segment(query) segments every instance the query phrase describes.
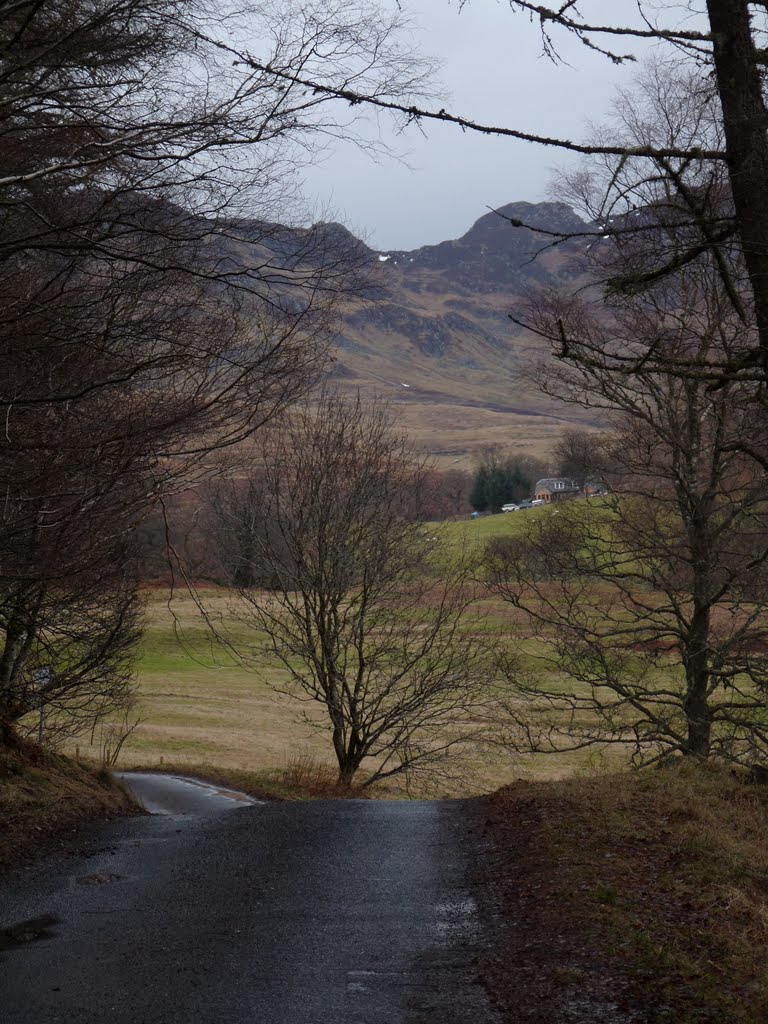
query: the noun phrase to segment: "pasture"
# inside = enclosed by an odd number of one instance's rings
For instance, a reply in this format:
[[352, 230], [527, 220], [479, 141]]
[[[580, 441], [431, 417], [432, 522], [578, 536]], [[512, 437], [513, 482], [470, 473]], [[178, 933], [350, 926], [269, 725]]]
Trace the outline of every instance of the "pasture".
[[[308, 716], [324, 725], [324, 709], [274, 691], [285, 675], [278, 666], [264, 662], [246, 667], [219, 644], [189, 593], [178, 591], [170, 602], [168, 592], [152, 591], [147, 596], [147, 628], [138, 667], [142, 722], [123, 747], [119, 767], [167, 767], [211, 770], [208, 774], [242, 771], [269, 782], [289, 781], [298, 774], [328, 770], [332, 778], [335, 763], [329, 729], [317, 730], [306, 722]], [[441, 796], [487, 792], [518, 778], [561, 778], [594, 765], [594, 757], [587, 752], [558, 756], [531, 757], [485, 747], [472, 756], [464, 780], [441, 788]], [[227, 598], [221, 591], [206, 591], [199, 595], [216, 626], [237, 633], [238, 646], [247, 647], [254, 639], [229, 615]], [[487, 599], [477, 609], [486, 630], [493, 632], [515, 629], [509, 610], [499, 601]], [[99, 731], [90, 745], [88, 735], [73, 741], [83, 757], [99, 759]], [[399, 785], [379, 789], [380, 795], [402, 795]], [[535, 642], [530, 657], [536, 657]]]
[[[315, 769], [333, 776], [335, 761], [323, 707], [275, 691], [286, 680], [283, 668], [255, 654], [258, 637], [239, 619], [225, 590], [202, 590], [196, 597], [183, 589], [146, 591], [146, 629], [137, 668], [141, 699], [141, 724], [126, 742], [120, 757], [119, 766], [165, 766], [222, 772], [244, 771], [273, 782]], [[521, 777], [541, 779], [561, 778], [607, 766], [604, 758], [592, 750], [538, 756], [516, 753], [502, 746], [485, 746], [469, 753], [469, 767], [461, 782], [444, 786], [440, 795], [487, 792]], [[492, 639], [514, 635], [521, 643], [526, 667], [554, 690], [573, 685], [542, 660], [543, 646], [539, 638], [530, 634], [519, 612], [501, 600], [480, 591], [469, 627]], [[426, 524], [425, 529], [445, 532], [451, 548], [473, 551], [494, 536], [516, 534], [529, 518], [552, 515], [554, 508], [540, 508], [437, 525]], [[81, 756], [99, 759], [99, 731], [90, 745], [88, 736], [77, 740]], [[234, 641], [233, 648], [248, 655], [243, 661], [216, 638], [220, 635]], [[399, 795], [400, 788], [389, 786], [386, 795]], [[619, 755], [613, 754], [610, 766], [622, 763]], [[312, 728], [312, 720], [323, 728]]]

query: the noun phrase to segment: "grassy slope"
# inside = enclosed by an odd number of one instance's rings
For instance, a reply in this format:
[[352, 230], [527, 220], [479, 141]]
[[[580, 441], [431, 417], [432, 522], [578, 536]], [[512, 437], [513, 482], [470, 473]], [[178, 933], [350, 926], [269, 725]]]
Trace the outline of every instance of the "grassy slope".
[[539, 506], [517, 512], [482, 515], [475, 519], [470, 518], [442, 524], [449, 542], [458, 546], [462, 545], [479, 546], [496, 536], [513, 536], [521, 532], [532, 517], [537, 518], [552, 511]]
[[[495, 852], [485, 880], [507, 918], [527, 925], [508, 931], [496, 958], [485, 966], [496, 994], [512, 1008], [528, 1002], [537, 1012], [515, 1017], [519, 1021], [626, 1019], [664, 1024], [753, 1024], [768, 1019], [768, 973], [765, 966], [765, 936], [768, 919], [768, 790], [724, 768], [686, 764], [663, 770], [513, 786], [485, 799]], [[599, 1016], [598, 1008], [616, 1006], [619, 1015]], [[584, 1017], [568, 1012], [576, 1005], [585, 1009]], [[523, 965], [535, 965], [535, 975], [525, 973]]]
[[72, 760], [25, 744], [14, 749], [0, 748], [0, 868], [6, 867], [51, 847], [61, 836], [88, 821], [137, 812], [136, 806], [127, 793], [105, 773], [99, 773]]

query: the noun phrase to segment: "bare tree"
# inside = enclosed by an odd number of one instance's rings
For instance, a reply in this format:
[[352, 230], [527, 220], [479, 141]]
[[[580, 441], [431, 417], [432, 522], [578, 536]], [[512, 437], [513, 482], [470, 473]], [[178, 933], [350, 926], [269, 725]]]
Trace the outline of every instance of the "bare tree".
[[[144, 509], [153, 486], [152, 460], [144, 445], [111, 432], [128, 411], [119, 403], [101, 403], [84, 406], [45, 406], [39, 412], [21, 411], [9, 426], [0, 454], [4, 485], [0, 586], [0, 727], [4, 742], [10, 738], [14, 726], [34, 707], [44, 703], [58, 730], [72, 727], [76, 721], [85, 728], [132, 696], [133, 676], [131, 661], [140, 634], [136, 583], [132, 557], [132, 533], [136, 516]], [[101, 437], [98, 452], [86, 457], [97, 429]]]
[[702, 265], [716, 269], [724, 291], [744, 328], [740, 339], [732, 339], [728, 351], [709, 350], [694, 361], [693, 353], [680, 353], [680, 358], [660, 347], [641, 351], [639, 333], [626, 354], [617, 346], [600, 347], [600, 339], [569, 331], [570, 318], [563, 319], [557, 339], [551, 341], [554, 355], [565, 360], [596, 360], [616, 372], [633, 371], [639, 359], [663, 371], [706, 378], [717, 384], [724, 377], [761, 380], [761, 372], [751, 364], [757, 342], [754, 311], [743, 253], [733, 224], [729, 182], [725, 167], [717, 161], [684, 158], [657, 160], [635, 155], [649, 144], [677, 143], [684, 149], [705, 136], [715, 145], [723, 135], [717, 97], [710, 84], [688, 70], [649, 61], [632, 89], [618, 94], [611, 115], [596, 133], [596, 142], [605, 137], [622, 140], [627, 150], [626, 157], [594, 156], [578, 170], [558, 177], [557, 192], [585, 214], [601, 233], [583, 246], [579, 260], [584, 276], [580, 289], [571, 291], [574, 306], [617, 308], [623, 295], [631, 299], [689, 266]]
[[[0, 623], [5, 641], [0, 659], [0, 729], [3, 743], [12, 743], [15, 729], [34, 734], [50, 743], [93, 728], [116, 714], [123, 714], [136, 704], [134, 661], [143, 630], [136, 580], [119, 564], [92, 567], [63, 584], [39, 583], [4, 587], [0, 599]], [[110, 554], [120, 555], [114, 547]]]
[[50, 668], [48, 701], [60, 700], [60, 723], [67, 714], [88, 725], [83, 707], [96, 708], [98, 684], [105, 708], [129, 676], [126, 658], [135, 630], [131, 533], [149, 510], [213, 471], [211, 456], [235, 447], [308, 389], [322, 369], [338, 303], [363, 282], [367, 253], [332, 225], [282, 226], [276, 222], [295, 201], [295, 168], [330, 137], [355, 134], [356, 115], [323, 115], [328, 100], [232, 61], [224, 41], [249, 36], [276, 68], [311, 67], [330, 81], [356, 81], [392, 94], [418, 89], [423, 72], [397, 44], [397, 19], [377, 19], [375, 10], [345, 5], [250, 4], [222, 8], [203, 0], [0, 0], [0, 141], [5, 159], [0, 184], [0, 408], [4, 422], [0, 438], [0, 632], [3, 666], [0, 676], [0, 727], [5, 738], [27, 707], [30, 673], [38, 672], [37, 648]]
[[439, 480], [438, 486], [439, 506], [442, 518], [446, 516], [459, 516], [470, 511], [469, 495], [472, 479], [468, 471], [452, 468], [443, 472]]
[[[191, 463], [198, 466], [212, 450], [237, 444], [308, 387], [321, 367], [339, 299], [359, 289], [366, 253], [333, 225], [281, 226], [297, 203], [295, 169], [330, 137], [355, 134], [356, 114], [323, 115], [329, 101], [233, 61], [223, 40], [242, 37], [258, 40], [266, 60], [276, 68], [311, 67], [329, 81], [357, 81], [377, 91], [407, 94], [423, 82], [423, 68], [399, 44], [397, 19], [380, 19], [373, 8], [310, 4], [279, 11], [270, 3], [219, 7], [204, 0], [77, 0], [63, 5], [45, 0], [0, 0], [0, 139], [6, 159], [0, 189], [0, 350], [8, 375], [0, 394], [7, 449], [24, 447], [24, 417], [45, 416], [52, 405], [120, 404], [131, 409], [112, 429], [114, 438], [140, 437], [164, 480], [183, 481]], [[84, 457], [97, 459], [101, 437], [88, 442]]]
[[559, 475], [573, 479], [582, 487], [589, 481], [597, 482], [602, 479], [607, 469], [605, 453], [602, 449], [600, 432], [576, 428], [569, 428], [564, 431], [551, 450], [551, 459]]
[[250, 531], [249, 549], [257, 573], [270, 582], [270, 591], [240, 586], [245, 620], [260, 631], [264, 648], [286, 674], [286, 692], [324, 708], [324, 723], [308, 715], [305, 721], [330, 733], [342, 784], [350, 784], [364, 771], [363, 787], [399, 775], [411, 780], [451, 774], [470, 736], [478, 729], [477, 717], [487, 697], [486, 656], [465, 615], [475, 595], [466, 568], [452, 562], [440, 544], [434, 526], [427, 531], [411, 514], [426, 472], [405, 438], [396, 432], [385, 406], [365, 406], [325, 393], [315, 406], [304, 406], [269, 437], [264, 454], [264, 480], [228, 508], [238, 530]]
[[[8, 160], [1, 180], [3, 215], [12, 229], [3, 234], [2, 256], [25, 251], [85, 252], [129, 256], [135, 227], [163, 229], [166, 207], [175, 203], [175, 238], [188, 240], [210, 234], [210, 220], [245, 244], [283, 234], [275, 219], [298, 199], [290, 181], [303, 147], [308, 159], [325, 138], [355, 133], [356, 112], [331, 114], [327, 97], [277, 80], [276, 73], [305, 68], [332, 85], [357, 84], [379, 95], [413, 94], [423, 87], [425, 68], [403, 44], [397, 17], [385, 16], [373, 6], [306, 3], [301, 5], [248, 2], [231, 8], [202, 0], [74, 0], [64, 5], [46, 0], [2, 0], [0, 7], [0, 136]], [[218, 276], [230, 282], [233, 275], [261, 284], [273, 269], [268, 252], [261, 258], [218, 267]], [[226, 40], [250, 39], [272, 71], [264, 73], [232, 59]], [[247, 230], [239, 231], [237, 218], [248, 217]], [[70, 202], [63, 209], [56, 198], [64, 194]]]
[[[720, 756], [742, 764], [763, 764], [768, 753], [768, 625], [764, 605], [768, 575], [768, 481], [744, 450], [765, 450], [768, 439], [762, 417], [755, 417], [751, 385], [731, 380], [714, 389], [704, 380], [667, 374], [647, 365], [620, 374], [596, 361], [575, 361], [556, 370], [541, 368], [539, 384], [566, 400], [599, 409], [613, 420], [613, 436], [605, 449], [612, 465], [610, 495], [600, 504], [573, 503], [527, 526], [524, 536], [488, 551], [491, 588], [524, 613], [540, 645], [539, 669], [551, 673], [552, 684], [510, 666], [509, 677], [515, 687], [520, 735], [537, 749], [619, 744], [631, 748], [640, 764], [674, 753], [701, 758]], [[715, 267], [689, 267], [631, 300], [625, 298], [608, 321], [579, 307], [570, 320], [559, 301], [540, 297], [531, 316], [545, 336], [557, 333], [562, 322], [577, 336], [667, 351], [671, 360], [720, 358], [743, 343], [743, 329]]]

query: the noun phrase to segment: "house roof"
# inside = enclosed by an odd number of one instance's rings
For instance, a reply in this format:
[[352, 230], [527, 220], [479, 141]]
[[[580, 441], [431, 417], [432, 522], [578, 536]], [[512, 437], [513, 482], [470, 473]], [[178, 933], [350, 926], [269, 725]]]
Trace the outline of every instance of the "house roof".
[[559, 491], [568, 490], [580, 490], [579, 486], [573, 479], [567, 478], [544, 478], [536, 482], [535, 488], [535, 492], [544, 489], [552, 491], [559, 490]]

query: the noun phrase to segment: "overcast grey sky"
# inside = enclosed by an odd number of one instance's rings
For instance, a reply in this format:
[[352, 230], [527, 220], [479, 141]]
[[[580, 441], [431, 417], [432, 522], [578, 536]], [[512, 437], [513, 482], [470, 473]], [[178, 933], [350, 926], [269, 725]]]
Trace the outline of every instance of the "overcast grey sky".
[[[377, 164], [351, 146], [339, 146], [323, 163], [306, 173], [306, 193], [377, 249], [412, 248], [461, 235], [488, 208], [519, 200], [544, 200], [552, 170], [567, 159], [560, 151], [462, 132], [447, 125], [427, 125], [425, 138], [415, 125], [400, 136], [391, 136], [392, 147], [407, 159], [407, 165], [388, 158]], [[638, 68], [634, 64], [618, 66], [567, 37], [558, 36], [568, 66], [555, 65], [543, 55], [538, 27], [496, 0], [472, 0], [462, 9], [449, 0], [403, 0], [401, 8], [417, 22], [420, 49], [440, 60], [447, 98], [435, 104], [482, 122], [575, 139], [584, 137], [588, 120], [599, 121], [608, 110], [615, 86], [629, 85]], [[592, 19], [615, 24], [634, 19], [635, 0], [586, 0], [579, 8]], [[387, 137], [387, 121], [381, 120], [382, 133]]]

